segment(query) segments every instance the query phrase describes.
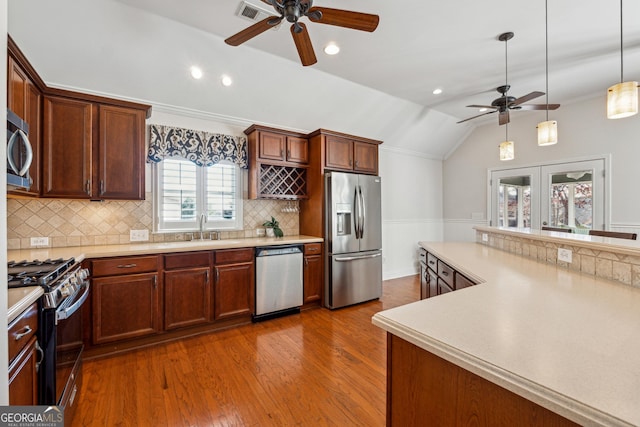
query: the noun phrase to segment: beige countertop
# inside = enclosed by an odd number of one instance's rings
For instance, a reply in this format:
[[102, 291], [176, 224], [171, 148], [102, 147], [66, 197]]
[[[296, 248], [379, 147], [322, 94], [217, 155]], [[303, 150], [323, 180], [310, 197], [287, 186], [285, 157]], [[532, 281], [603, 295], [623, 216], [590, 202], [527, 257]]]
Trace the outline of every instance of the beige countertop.
[[[74, 257], [78, 262], [88, 258], [94, 258], [178, 252], [239, 248], [323, 242], [323, 238], [301, 235], [278, 238], [255, 238], [212, 240], [178, 242], [156, 243], [145, 243], [117, 245], [105, 245], [51, 248], [39, 248], [20, 250], [8, 250], [6, 259], [18, 261], [23, 260], [67, 258]], [[44, 293], [39, 286], [33, 287], [8, 289], [8, 323], [12, 321], [25, 309], [38, 299]]]
[[631, 426], [640, 425], [640, 304], [640, 289], [546, 264], [475, 243], [421, 242], [420, 245], [465, 274], [484, 283], [475, 286], [377, 313], [373, 318], [373, 323], [389, 332], [582, 425]]

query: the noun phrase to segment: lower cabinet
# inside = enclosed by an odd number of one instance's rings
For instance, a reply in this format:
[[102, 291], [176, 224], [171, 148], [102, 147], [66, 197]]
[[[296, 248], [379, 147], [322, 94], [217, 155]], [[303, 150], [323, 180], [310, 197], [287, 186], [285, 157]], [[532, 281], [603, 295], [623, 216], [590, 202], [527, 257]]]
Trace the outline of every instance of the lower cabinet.
[[421, 285], [420, 298], [423, 299], [432, 297], [464, 288], [475, 285], [476, 283], [448, 265], [433, 254], [426, 251], [422, 247], [419, 254], [420, 262], [420, 283]]
[[304, 244], [304, 262], [303, 273], [304, 277], [303, 282], [304, 286], [303, 293], [303, 304], [318, 302], [321, 300], [323, 281], [323, 271], [322, 248], [320, 243]]
[[221, 320], [243, 315], [249, 315], [254, 312], [255, 288], [255, 271], [254, 252], [253, 248], [221, 250], [215, 252], [214, 281], [214, 320]]
[[8, 327], [9, 385], [9, 405], [18, 405], [25, 406], [38, 404], [38, 377], [37, 373], [38, 365], [38, 347], [36, 335], [38, 323], [37, 314], [37, 303], [34, 303], [16, 318]]

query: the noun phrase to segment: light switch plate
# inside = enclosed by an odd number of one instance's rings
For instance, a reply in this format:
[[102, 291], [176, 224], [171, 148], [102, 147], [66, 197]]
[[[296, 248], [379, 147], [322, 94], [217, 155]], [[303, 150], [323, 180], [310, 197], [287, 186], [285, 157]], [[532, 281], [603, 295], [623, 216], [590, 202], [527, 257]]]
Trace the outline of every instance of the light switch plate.
[[572, 251], [568, 249], [558, 248], [558, 253], [557, 257], [559, 262], [560, 261], [570, 263], [572, 262]]
[[130, 241], [148, 241], [149, 239], [149, 233], [147, 229], [142, 229], [144, 230], [130, 230]]
[[49, 244], [49, 238], [47, 237], [31, 237], [30, 239], [30, 243], [32, 247], [36, 247], [48, 246]]

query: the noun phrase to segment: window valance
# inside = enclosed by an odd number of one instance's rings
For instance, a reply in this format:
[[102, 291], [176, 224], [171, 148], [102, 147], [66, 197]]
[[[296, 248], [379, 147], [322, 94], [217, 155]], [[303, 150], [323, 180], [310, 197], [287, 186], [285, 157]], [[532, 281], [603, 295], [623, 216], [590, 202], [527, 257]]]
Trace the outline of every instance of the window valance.
[[246, 137], [226, 135], [163, 125], [150, 125], [150, 138], [147, 162], [152, 163], [157, 163], [167, 158], [178, 157], [191, 161], [197, 165], [206, 167], [214, 165], [223, 160], [227, 160], [245, 169], [248, 169], [248, 154]]

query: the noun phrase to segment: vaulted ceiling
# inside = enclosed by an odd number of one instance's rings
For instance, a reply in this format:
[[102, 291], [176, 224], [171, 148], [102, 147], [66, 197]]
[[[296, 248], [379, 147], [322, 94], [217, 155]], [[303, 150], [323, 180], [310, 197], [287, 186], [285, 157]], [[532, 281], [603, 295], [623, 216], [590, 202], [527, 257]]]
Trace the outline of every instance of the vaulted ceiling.
[[[236, 15], [241, 0], [58, 0], [23, 0], [9, 2], [9, 31], [48, 83], [178, 107], [189, 111], [304, 130], [323, 127], [385, 140], [385, 145], [442, 159], [477, 125], [498, 125], [495, 114], [458, 125], [455, 121], [481, 113], [466, 104], [488, 104], [499, 95], [494, 88], [505, 83], [505, 45], [496, 38], [502, 32], [513, 31], [516, 35], [508, 44], [508, 81], [511, 86], [510, 94], [517, 97], [535, 90], [545, 92], [545, 0], [522, 2], [457, 0], [453, 1], [315, 0], [314, 5], [378, 14], [381, 22], [373, 34], [305, 21], [319, 61], [311, 67], [301, 67], [288, 26], [268, 31], [238, 47], [227, 46], [222, 40], [253, 23]], [[620, 81], [620, 12], [617, 0], [590, 2], [575, 0], [549, 0], [549, 103], [563, 103], [562, 109], [581, 99], [605, 95], [607, 87]], [[624, 60], [625, 80], [640, 80], [640, 1], [624, 1]], [[206, 76], [200, 81], [191, 80], [187, 71], [192, 64], [203, 67]], [[330, 40], [340, 44], [341, 53], [327, 57], [321, 50]], [[228, 73], [235, 81], [231, 89], [220, 86], [218, 77]], [[259, 0], [245, 0], [270, 12], [270, 6]], [[519, 112], [512, 114], [537, 114], [543, 117], [544, 112]], [[432, 93], [438, 87], [444, 91], [439, 96]], [[531, 102], [545, 103], [545, 96]]]

